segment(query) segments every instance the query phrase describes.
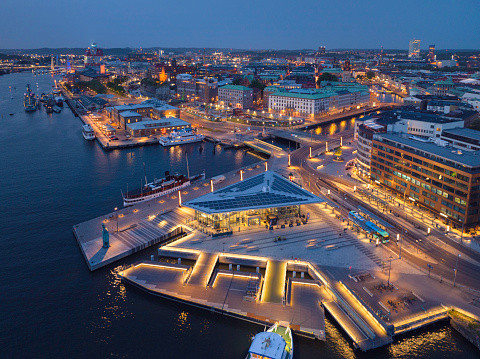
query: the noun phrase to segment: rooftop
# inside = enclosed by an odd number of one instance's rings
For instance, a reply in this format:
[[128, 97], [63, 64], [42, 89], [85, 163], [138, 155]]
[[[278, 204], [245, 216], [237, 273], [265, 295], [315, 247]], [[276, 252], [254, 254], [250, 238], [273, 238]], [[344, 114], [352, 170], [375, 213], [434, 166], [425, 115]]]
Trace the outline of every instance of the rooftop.
[[[480, 151], [468, 151], [468, 153], [464, 153], [451, 147], [444, 147], [422, 139], [415, 140], [408, 137], [404, 137], [387, 133], [373, 135], [375, 139], [379, 140], [382, 138], [396, 142], [402, 145], [409, 146], [411, 151], [424, 157], [426, 152], [438, 159], [445, 159], [448, 161], [453, 161], [462, 166], [473, 167], [480, 167]], [[401, 146], [404, 150], [405, 147]]]
[[326, 93], [306, 94], [301, 93], [285, 92], [275, 92], [277, 93], [273, 93], [269, 96], [276, 96], [287, 97], [298, 98], [315, 100], [318, 99], [326, 98], [336, 95], [331, 93]]
[[246, 91], [253, 90], [250, 88], [245, 86], [237, 85], [226, 85], [221, 87], [218, 89], [233, 90], [237, 90]]
[[323, 200], [302, 188], [285, 178], [271, 171], [267, 171], [243, 181], [238, 182], [184, 203], [185, 206], [208, 214], [221, 213], [289, 206], [323, 202]]
[[182, 126], [190, 126], [190, 123], [174, 117], [168, 118], [163, 118], [159, 120], [146, 120], [134, 123], [126, 124], [132, 130], [139, 130], [151, 128], [173, 127]]
[[442, 135], [446, 134], [450, 134], [476, 140], [480, 142], [480, 131], [467, 128], [454, 128], [456, 129], [451, 129], [442, 131]]
[[123, 118], [130, 117], [137, 117], [142, 116], [138, 113], [133, 111], [125, 111], [121, 112], [120, 116], [125, 117]]

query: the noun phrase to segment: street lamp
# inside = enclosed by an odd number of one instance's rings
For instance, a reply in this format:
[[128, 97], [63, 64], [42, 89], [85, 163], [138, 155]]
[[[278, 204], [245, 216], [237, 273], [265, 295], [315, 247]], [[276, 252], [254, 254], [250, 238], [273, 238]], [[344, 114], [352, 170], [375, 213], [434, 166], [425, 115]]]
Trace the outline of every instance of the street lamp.
[[397, 244], [399, 240], [400, 239], [400, 246], [399, 255], [399, 259], [401, 259], [401, 254], [403, 239], [403, 237], [400, 238], [400, 235], [401, 234], [397, 234]]
[[391, 266], [391, 262], [393, 257], [391, 256], [390, 255], [389, 260], [390, 260], [389, 271], [387, 283], [387, 287], [389, 287], [390, 276]]
[[463, 244], [463, 240], [464, 226], [465, 222], [460, 219], [459, 220], [461, 222], [462, 222], [461, 238], [461, 244]]
[[119, 208], [115, 207], [116, 217], [116, 225], [117, 227], [116, 232], [118, 232], [118, 209]]
[[455, 288], [456, 280], [457, 273], [458, 261], [459, 257], [461, 257], [461, 254], [458, 254], [456, 262], [456, 265], [454, 271], [454, 280], [453, 285]]
[[421, 239], [417, 239], [416, 242], [417, 255], [419, 251], [419, 242], [421, 242]]

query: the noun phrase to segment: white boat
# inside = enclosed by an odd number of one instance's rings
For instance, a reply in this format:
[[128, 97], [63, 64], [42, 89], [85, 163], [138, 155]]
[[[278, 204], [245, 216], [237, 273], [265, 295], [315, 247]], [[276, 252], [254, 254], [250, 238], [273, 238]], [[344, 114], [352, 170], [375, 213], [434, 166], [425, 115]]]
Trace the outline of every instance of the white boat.
[[54, 107], [52, 108], [55, 113], [59, 113], [61, 112], [61, 108], [55, 105], [56, 106], [52, 106]]
[[248, 353], [245, 359], [258, 359], [262, 358], [275, 359], [293, 359], [293, 342], [291, 330], [288, 326], [280, 325], [276, 323], [266, 331], [258, 334], [254, 337]]
[[159, 138], [159, 143], [163, 146], [171, 146], [180, 145], [184, 144], [189, 143], [199, 142], [204, 140], [204, 135], [198, 134], [194, 132], [191, 128], [187, 128], [177, 131], [173, 131], [167, 136]]
[[94, 140], [96, 136], [95, 137], [95, 133], [93, 129], [90, 125], [86, 124], [82, 126], [82, 131], [83, 137], [87, 140]]

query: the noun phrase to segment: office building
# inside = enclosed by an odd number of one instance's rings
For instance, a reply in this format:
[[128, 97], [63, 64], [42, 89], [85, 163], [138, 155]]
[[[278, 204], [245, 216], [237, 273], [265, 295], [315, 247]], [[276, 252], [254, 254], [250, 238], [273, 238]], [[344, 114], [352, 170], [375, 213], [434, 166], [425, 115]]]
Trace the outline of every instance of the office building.
[[279, 92], [268, 95], [268, 105], [269, 111], [280, 113], [287, 116], [304, 117], [314, 117], [323, 113], [325, 113], [329, 110], [331, 93], [305, 93]]
[[435, 54], [435, 45], [429, 45], [429, 51], [427, 57], [427, 62], [430, 63], [434, 63], [436, 59]]
[[218, 104], [222, 106], [226, 106], [231, 107], [242, 109], [248, 109], [253, 107], [253, 90], [248, 87], [236, 85], [227, 85], [218, 88]]
[[460, 228], [470, 229], [478, 227], [480, 223], [479, 211], [480, 207], [480, 151], [471, 151], [467, 152], [453, 148], [445, 141], [437, 140], [436, 143], [406, 135], [399, 136], [389, 133], [373, 134], [371, 164], [371, 180], [378, 184], [386, 187], [413, 204], [427, 210], [445, 221], [445, 224]]
[[419, 59], [420, 57], [420, 43], [421, 41], [417, 39], [411, 39], [409, 43], [409, 49], [408, 58], [413, 59]]

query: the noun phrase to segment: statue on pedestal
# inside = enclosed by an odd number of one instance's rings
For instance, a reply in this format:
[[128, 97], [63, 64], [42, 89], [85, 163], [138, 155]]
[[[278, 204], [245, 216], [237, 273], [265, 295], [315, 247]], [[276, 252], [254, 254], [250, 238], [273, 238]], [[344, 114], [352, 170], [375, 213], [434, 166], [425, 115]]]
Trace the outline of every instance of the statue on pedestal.
[[103, 244], [103, 248], [108, 248], [110, 246], [109, 243], [109, 232], [107, 228], [106, 228], [104, 223], [102, 223], [102, 230]]

